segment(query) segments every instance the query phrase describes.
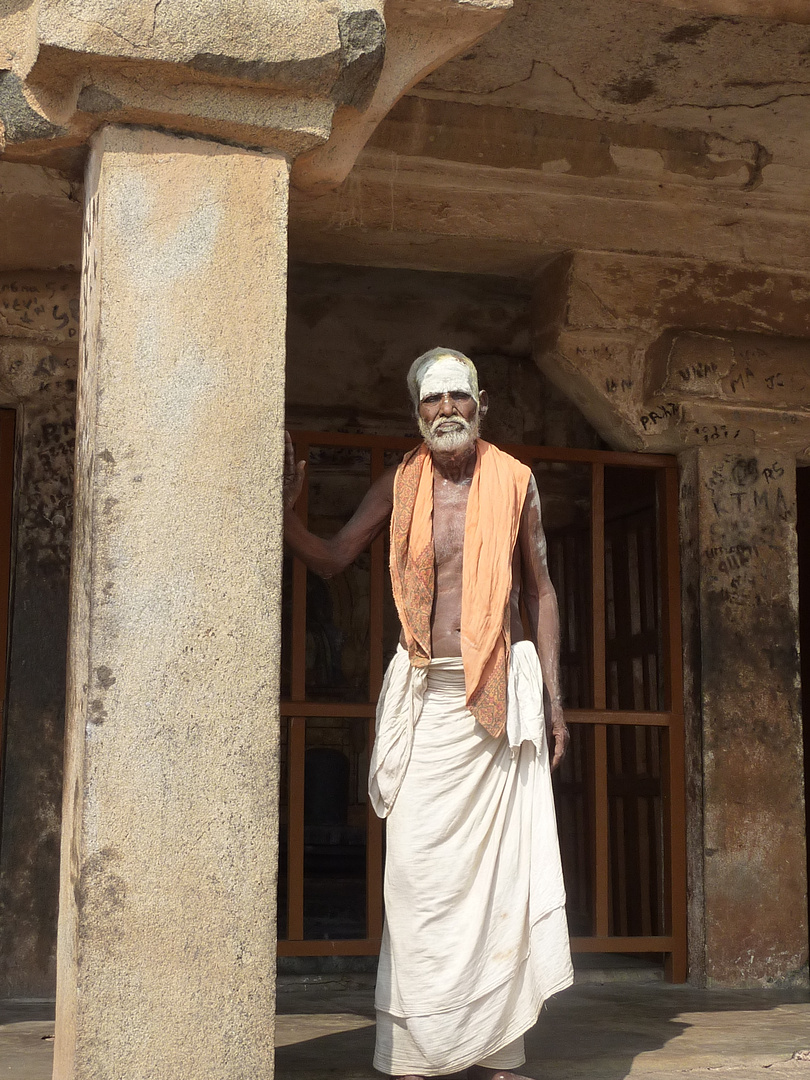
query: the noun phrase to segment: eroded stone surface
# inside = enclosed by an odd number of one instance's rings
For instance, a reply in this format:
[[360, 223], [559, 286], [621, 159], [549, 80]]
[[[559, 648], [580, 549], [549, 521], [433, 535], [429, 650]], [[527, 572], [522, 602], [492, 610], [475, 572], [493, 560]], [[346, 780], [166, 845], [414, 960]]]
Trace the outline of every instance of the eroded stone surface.
[[772, 19], [789, 22], [806, 23], [810, 20], [810, 13], [804, 0], [636, 0], [642, 3], [660, 3], [689, 12], [696, 12], [701, 14], [741, 16], [762, 19]]
[[698, 710], [703, 819], [693, 824], [697, 844], [692, 848], [700, 890], [693, 916], [705, 923], [704, 955], [692, 959], [710, 983], [755, 986], [794, 981], [807, 985], [807, 889], [798, 656], [798, 594], [795, 523], [795, 462], [778, 450], [740, 451], [706, 446], [686, 457], [681, 490], [686, 585], [685, 629], [692, 656], [700, 668], [700, 696], [691, 700]]
[[385, 5], [386, 25], [385, 62], [376, 87], [361, 115], [351, 102], [336, 114], [331, 138], [326, 146], [317, 148], [296, 162], [292, 177], [296, 186], [311, 193], [322, 193], [333, 188], [348, 175], [359, 153], [380, 122], [400, 96], [431, 71], [478, 40], [495, 26], [512, 7], [512, 0], [388, 0]]
[[518, 0], [513, 13], [469, 54], [454, 59], [428, 79], [420, 91], [439, 96], [533, 109], [566, 115], [619, 120], [696, 130], [737, 140], [758, 138], [772, 158], [804, 159], [808, 151], [802, 132], [807, 114], [808, 77], [802, 59], [810, 28], [784, 22], [755, 24], [731, 17], [691, 16], [663, 5], [622, 0], [554, 0], [550, 3]]

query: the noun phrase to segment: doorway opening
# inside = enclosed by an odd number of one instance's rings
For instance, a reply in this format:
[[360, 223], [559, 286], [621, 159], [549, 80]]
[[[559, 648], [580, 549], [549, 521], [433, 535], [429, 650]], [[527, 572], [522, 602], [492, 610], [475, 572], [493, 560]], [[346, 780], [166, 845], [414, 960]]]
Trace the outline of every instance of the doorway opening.
[[[527, 283], [463, 275], [300, 265], [290, 274], [287, 419], [298, 459], [308, 459], [308, 482], [297, 508], [314, 532], [329, 536], [347, 520], [374, 478], [416, 443], [404, 376], [413, 358], [438, 343], [472, 355], [492, 402], [484, 436], [532, 466], [541, 493], [551, 572], [561, 606], [563, 700], [572, 729], [572, 747], [554, 783], [574, 951], [663, 958], [671, 979], [684, 981], [686, 956], [683, 746], [677, 528], [677, 468], [673, 457], [611, 453], [565, 395], [547, 383], [531, 359]], [[371, 957], [378, 951], [383, 919], [382, 880], [385, 832], [368, 805], [365, 788], [374, 724], [374, 706], [386, 664], [396, 647], [398, 624], [387, 578], [386, 537], [382, 536], [343, 574], [325, 583], [292, 559], [284, 569], [279, 951], [280, 957]]]

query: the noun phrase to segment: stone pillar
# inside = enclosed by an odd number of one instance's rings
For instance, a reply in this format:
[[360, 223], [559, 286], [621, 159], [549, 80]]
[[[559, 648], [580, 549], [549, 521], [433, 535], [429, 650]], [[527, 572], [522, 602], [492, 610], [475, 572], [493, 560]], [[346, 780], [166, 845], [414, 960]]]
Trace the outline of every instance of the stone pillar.
[[87, 177], [77, 458], [76, 521], [73, 556], [65, 792], [59, 929], [55, 1078], [270, 1078], [273, 1071], [281, 499], [288, 164], [283, 157], [151, 132], [107, 127], [93, 140]]
[[[794, 459], [780, 452], [708, 446], [682, 454], [682, 530], [684, 541], [685, 643], [691, 678], [687, 680], [687, 708], [692, 714], [690, 763], [692, 934], [691, 974], [711, 985], [757, 986], [807, 981], [807, 907], [801, 711], [797, 644], [799, 635]], [[702, 814], [696, 811], [702, 785]]]

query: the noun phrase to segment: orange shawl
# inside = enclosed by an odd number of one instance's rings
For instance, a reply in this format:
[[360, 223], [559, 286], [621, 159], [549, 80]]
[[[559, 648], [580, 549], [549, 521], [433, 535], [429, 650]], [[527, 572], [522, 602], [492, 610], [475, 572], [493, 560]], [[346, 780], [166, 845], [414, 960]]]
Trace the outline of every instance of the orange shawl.
[[[511, 643], [509, 599], [512, 586], [512, 559], [531, 469], [488, 443], [478, 439], [476, 463], [467, 503], [463, 553], [461, 644], [468, 708], [486, 731], [497, 737], [505, 728], [508, 663]], [[393, 593], [403, 628], [411, 664], [419, 669], [431, 660], [431, 620], [434, 596], [433, 494], [434, 472], [432, 455], [424, 443], [406, 455], [396, 473], [391, 528], [390, 565]]]

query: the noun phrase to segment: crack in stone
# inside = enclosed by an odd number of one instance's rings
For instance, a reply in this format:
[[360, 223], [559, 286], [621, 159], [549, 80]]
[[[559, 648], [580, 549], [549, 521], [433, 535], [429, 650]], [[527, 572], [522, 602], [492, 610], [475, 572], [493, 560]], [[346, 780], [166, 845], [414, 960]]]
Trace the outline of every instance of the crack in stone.
[[[572, 79], [565, 75], [547, 60], [533, 58], [529, 72], [526, 76], [480, 92], [473, 92], [445, 87], [435, 87], [441, 92], [481, 98], [514, 88], [531, 80], [538, 64], [545, 64], [554, 75], [568, 84], [575, 97], [601, 119], [608, 119], [610, 114], [590, 101], [580, 93]], [[752, 104], [741, 102], [735, 102], [720, 104], [700, 104], [692, 102], [675, 103], [671, 108], [693, 108], [705, 111], [718, 111], [737, 108], [758, 109], [792, 98], [801, 98], [810, 97], [810, 86], [806, 92], [794, 92], [779, 94], [765, 101]], [[728, 85], [738, 85], [742, 88], [745, 83]], [[764, 85], [776, 85], [772, 83]]]
[[762, 108], [776, 103], [783, 100], [794, 98], [810, 98], [810, 89], [805, 93], [792, 93], [782, 94], [768, 100], [754, 104], [738, 102], [719, 104], [702, 104], [691, 102], [684, 102], [672, 107], [677, 108], [694, 108], [703, 111], [723, 111], [731, 109], [743, 108], [752, 110]]
[[103, 31], [109, 32], [109, 33], [130, 45], [134, 49], [138, 49], [138, 44], [107, 24], [97, 20], [90, 20], [90, 24], [99, 28]]
[[564, 75], [549, 63], [548, 65], [554, 74], [559, 78], [568, 83], [576, 98], [599, 115], [599, 110], [579, 92], [572, 79]]
[[511, 89], [529, 81], [533, 78], [537, 65], [544, 64], [560, 79], [569, 85], [575, 97], [591, 110], [598, 116], [602, 115], [599, 109], [589, 101], [579, 92], [572, 79], [561, 72], [546, 60], [532, 58], [530, 71], [526, 76], [496, 87], [492, 87], [484, 91], [466, 91], [462, 89], [452, 89], [445, 87], [436, 87], [440, 92], [457, 94], [461, 96], [484, 97], [495, 94], [502, 91]]

